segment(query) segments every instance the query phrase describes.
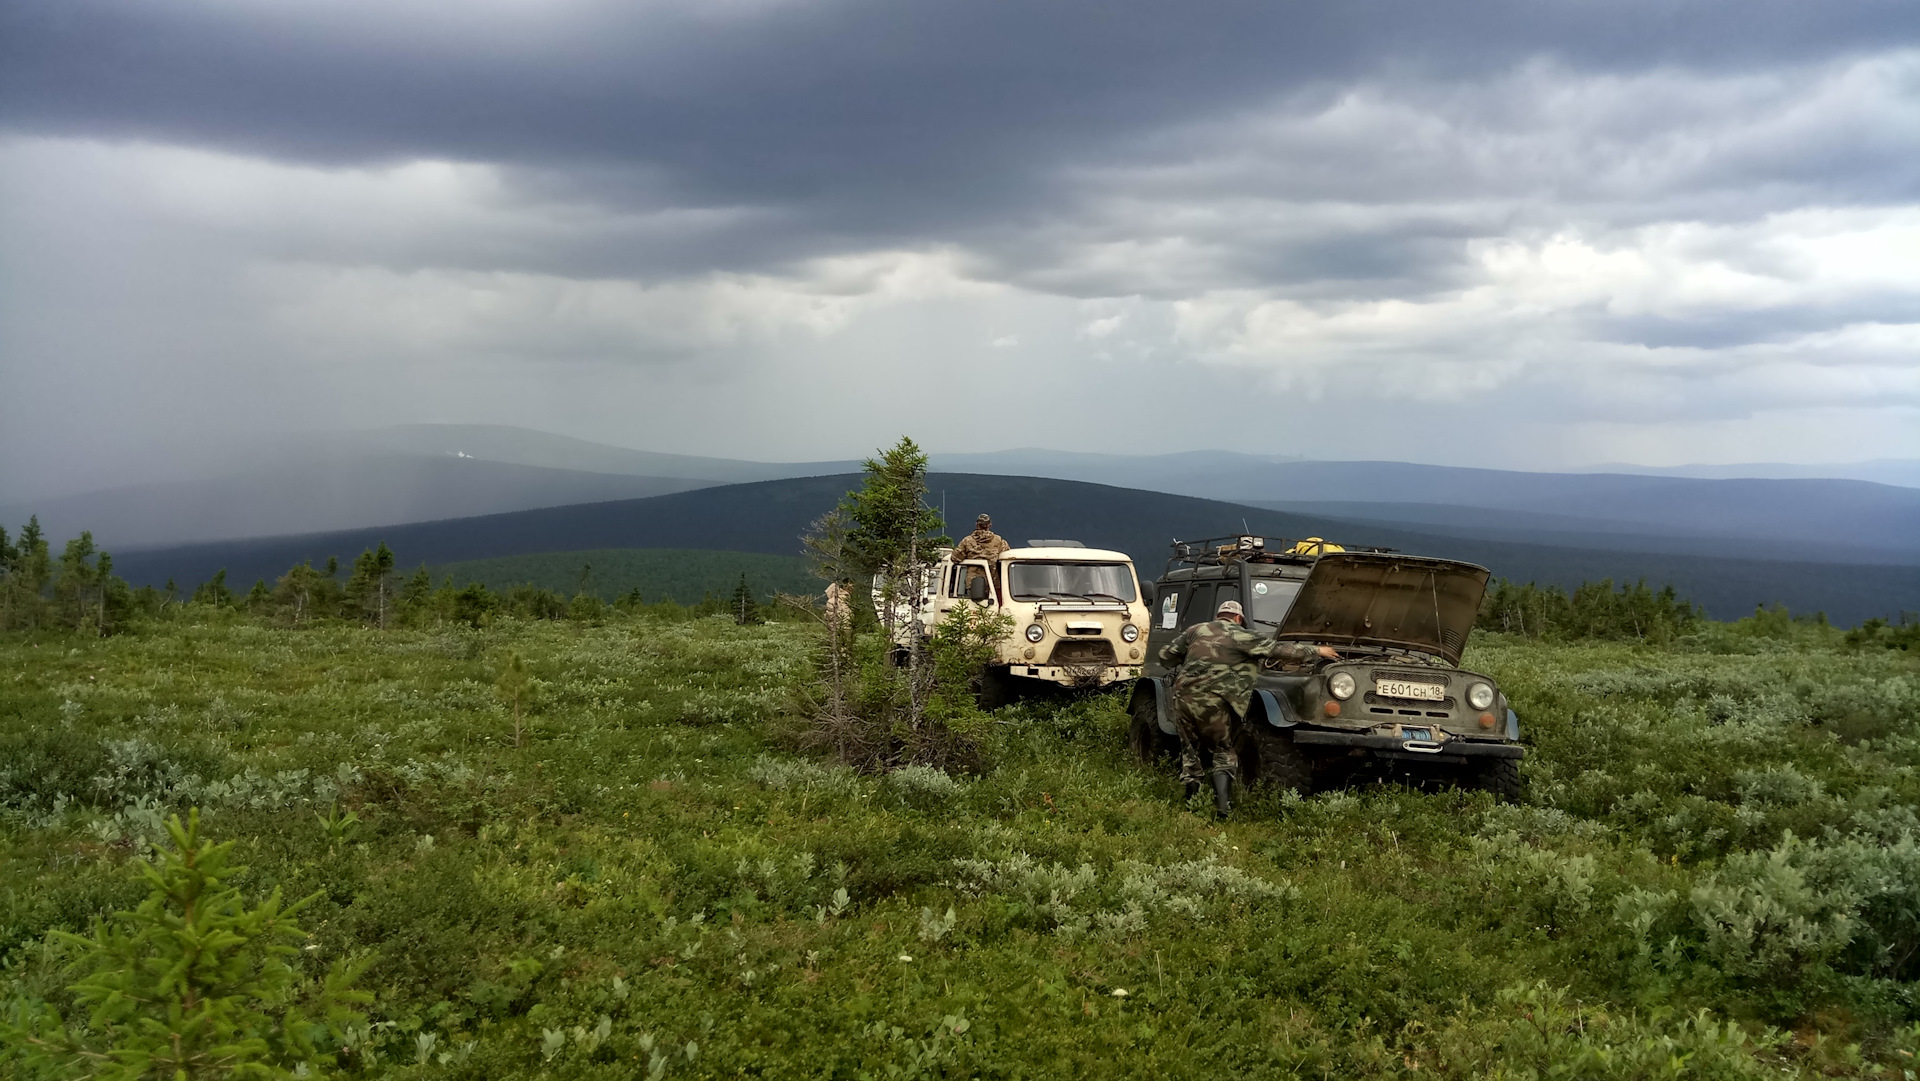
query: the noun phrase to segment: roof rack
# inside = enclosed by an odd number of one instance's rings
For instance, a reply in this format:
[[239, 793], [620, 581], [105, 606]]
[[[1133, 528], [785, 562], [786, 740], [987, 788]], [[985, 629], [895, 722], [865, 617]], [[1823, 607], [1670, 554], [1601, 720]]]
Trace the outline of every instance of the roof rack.
[[1247, 534], [1232, 534], [1223, 536], [1190, 540], [1175, 539], [1172, 543], [1173, 553], [1166, 566], [1169, 571], [1182, 564], [1194, 566], [1223, 565], [1234, 562], [1310, 565], [1321, 555], [1331, 551], [1390, 553], [1397, 549], [1369, 546], [1346, 545], [1316, 537], [1300, 539], [1270, 538]]

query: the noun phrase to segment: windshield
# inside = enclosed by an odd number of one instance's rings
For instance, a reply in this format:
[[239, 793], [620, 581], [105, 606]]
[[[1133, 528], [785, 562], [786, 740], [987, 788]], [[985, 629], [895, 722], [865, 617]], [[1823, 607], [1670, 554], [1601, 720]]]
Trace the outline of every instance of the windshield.
[[1303, 584], [1303, 579], [1257, 579], [1252, 583], [1251, 594], [1246, 601], [1246, 614], [1250, 622], [1278, 627], [1293, 604]]
[[1065, 600], [1133, 601], [1136, 597], [1133, 575], [1128, 565], [1115, 563], [1032, 562], [1015, 562], [1008, 566], [1008, 583], [1011, 596], [1024, 601]]

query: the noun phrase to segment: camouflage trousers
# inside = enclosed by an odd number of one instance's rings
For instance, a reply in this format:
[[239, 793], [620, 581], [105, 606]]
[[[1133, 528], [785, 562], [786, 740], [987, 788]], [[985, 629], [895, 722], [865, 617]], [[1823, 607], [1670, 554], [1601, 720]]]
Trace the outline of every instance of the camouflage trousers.
[[1181, 776], [1182, 782], [1204, 784], [1207, 772], [1224, 772], [1238, 778], [1238, 763], [1232, 740], [1233, 709], [1224, 696], [1206, 691], [1180, 688], [1176, 685], [1173, 696], [1173, 718], [1182, 744]]

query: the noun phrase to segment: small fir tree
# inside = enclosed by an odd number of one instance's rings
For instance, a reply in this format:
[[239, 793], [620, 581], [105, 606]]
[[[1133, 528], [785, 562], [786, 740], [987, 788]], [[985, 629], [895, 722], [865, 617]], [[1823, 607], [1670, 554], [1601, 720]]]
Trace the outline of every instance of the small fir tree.
[[68, 1021], [49, 1005], [34, 1003], [0, 1024], [0, 1036], [31, 1076], [115, 1079], [288, 1078], [319, 1075], [334, 1063], [324, 1046], [361, 1018], [352, 1008], [372, 998], [350, 987], [358, 972], [342, 961], [322, 981], [303, 981], [292, 964], [306, 935], [294, 915], [320, 894], [286, 907], [277, 889], [263, 904], [250, 908], [226, 881], [246, 870], [228, 863], [231, 842], [216, 844], [200, 838], [198, 809], [183, 824], [177, 815], [166, 822], [172, 845], [138, 868], [150, 891], [140, 907], [97, 922], [90, 937], [55, 931], [50, 939], [74, 950], [79, 980], [68, 989], [89, 1013], [84, 1025]]
[[0, 579], [0, 629], [39, 626], [45, 605], [42, 595], [50, 574], [51, 562], [49, 547], [36, 516], [32, 516], [21, 530], [17, 543], [13, 546], [4, 577]]
[[865, 477], [861, 488], [847, 493], [842, 505], [851, 524], [845, 536], [853, 568], [870, 575], [917, 561], [919, 554], [948, 541], [940, 512], [926, 505], [928, 455], [909, 437], [903, 436], [895, 446], [886, 450], [878, 458], [864, 460]]
[[746, 575], [743, 571], [732, 595], [729, 607], [738, 625], [746, 625], [760, 622], [760, 616], [753, 592], [748, 582]]
[[[91, 623], [96, 631], [103, 630], [104, 618], [105, 578], [99, 561], [105, 554], [98, 551], [90, 532], [83, 531], [78, 538], [69, 541], [63, 551], [54, 585], [55, 600], [61, 616], [72, 623], [75, 630], [86, 629]], [[109, 558], [105, 567], [111, 567]]]
[[192, 603], [208, 605], [217, 608], [229, 607], [233, 601], [233, 594], [226, 584], [227, 572], [225, 568], [220, 568], [207, 582], [196, 588], [192, 597]]
[[391, 579], [395, 561], [394, 553], [382, 541], [376, 549], [364, 551], [355, 561], [353, 572], [346, 587], [346, 595], [359, 606], [363, 616], [372, 620], [383, 630], [387, 626], [391, 588]]
[[51, 570], [51, 564], [49, 544], [35, 514], [21, 531], [17, 548], [15, 569], [27, 589], [37, 595], [46, 584]]
[[401, 606], [410, 612], [425, 610], [431, 606], [434, 590], [432, 579], [426, 565], [422, 564], [408, 582], [401, 594]]

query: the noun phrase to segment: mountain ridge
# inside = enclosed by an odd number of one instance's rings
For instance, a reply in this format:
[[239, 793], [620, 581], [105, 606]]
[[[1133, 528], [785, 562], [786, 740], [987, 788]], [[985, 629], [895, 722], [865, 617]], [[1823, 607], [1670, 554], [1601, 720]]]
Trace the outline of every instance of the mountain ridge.
[[[1269, 536], [1323, 536], [1348, 543], [1371, 544], [1481, 563], [1502, 577], [1568, 585], [1605, 578], [1670, 583], [1721, 619], [1748, 614], [1756, 604], [1781, 602], [1798, 611], [1821, 610], [1847, 623], [1920, 606], [1920, 567], [1850, 566], [1809, 561], [1732, 559], [1552, 547], [1454, 537], [1377, 526], [1356, 537], [1351, 523], [1217, 501], [1057, 479], [949, 473], [930, 477], [932, 492], [946, 492], [950, 521], [964, 522], [980, 511], [993, 513], [998, 528], [1016, 544], [1029, 537], [1068, 537], [1130, 553], [1148, 578], [1157, 574], [1172, 539], [1235, 532], [1242, 524]], [[401, 568], [543, 552], [604, 548], [680, 548], [800, 554], [800, 534], [861, 478], [850, 474], [702, 488], [648, 498], [520, 511], [438, 522], [116, 553], [116, 566], [131, 582], [157, 585], [169, 578], [189, 586], [226, 567], [232, 584], [242, 588], [256, 578], [271, 580], [302, 559], [320, 562], [332, 554], [349, 561], [360, 550], [384, 542], [395, 550]]]

